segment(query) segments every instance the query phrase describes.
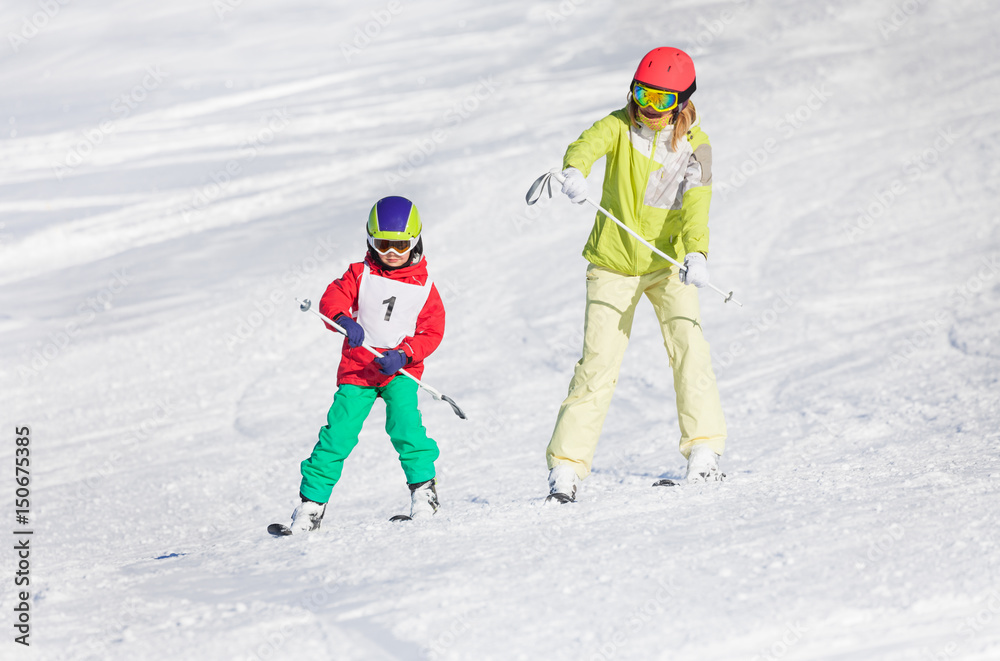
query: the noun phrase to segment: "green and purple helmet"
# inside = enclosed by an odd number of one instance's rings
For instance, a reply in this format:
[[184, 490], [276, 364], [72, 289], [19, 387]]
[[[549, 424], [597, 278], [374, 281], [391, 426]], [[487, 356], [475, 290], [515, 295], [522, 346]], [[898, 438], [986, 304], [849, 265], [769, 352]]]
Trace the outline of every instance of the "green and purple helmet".
[[367, 227], [369, 250], [373, 259], [387, 256], [390, 251], [400, 256], [410, 254], [404, 265], [391, 268], [402, 268], [418, 262], [422, 259], [423, 246], [421, 237], [422, 225], [416, 206], [408, 199], [398, 196], [389, 196], [378, 201], [373, 207], [369, 215]]
[[390, 196], [381, 199], [374, 205], [370, 212], [367, 225], [367, 233], [371, 238], [399, 241], [412, 241], [418, 238], [422, 230], [422, 226], [419, 213], [415, 205], [408, 199], [398, 196]]

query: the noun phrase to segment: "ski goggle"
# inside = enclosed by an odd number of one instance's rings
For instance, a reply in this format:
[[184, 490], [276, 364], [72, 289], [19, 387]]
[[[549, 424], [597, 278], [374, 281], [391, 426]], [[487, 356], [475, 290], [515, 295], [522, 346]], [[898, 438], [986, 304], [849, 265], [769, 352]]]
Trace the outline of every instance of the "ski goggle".
[[419, 240], [419, 236], [408, 239], [387, 239], [377, 238], [369, 236], [368, 241], [372, 248], [381, 255], [385, 255], [391, 251], [401, 256], [414, 248]]
[[633, 87], [632, 95], [638, 106], [643, 108], [650, 107], [659, 112], [665, 112], [671, 110], [677, 106], [679, 101], [679, 96], [678, 92], [662, 90], [649, 87], [637, 82]]

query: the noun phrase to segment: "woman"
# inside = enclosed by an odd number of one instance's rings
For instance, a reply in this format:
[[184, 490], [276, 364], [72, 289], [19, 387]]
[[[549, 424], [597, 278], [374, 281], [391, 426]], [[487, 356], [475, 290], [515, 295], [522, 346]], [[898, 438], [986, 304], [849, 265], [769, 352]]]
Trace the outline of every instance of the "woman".
[[547, 449], [551, 501], [574, 501], [579, 482], [590, 473], [593, 457], [629, 336], [635, 309], [643, 293], [650, 300], [658, 318], [673, 373], [680, 430], [680, 451], [688, 460], [687, 481], [720, 481], [718, 459], [725, 447], [726, 429], [707, 342], [702, 333], [697, 288], [708, 284], [708, 212], [711, 195], [711, 148], [690, 98], [697, 86], [692, 58], [677, 48], [656, 48], [640, 61], [629, 90], [627, 106], [598, 121], [569, 146], [564, 157], [562, 192], [575, 202], [584, 203], [588, 193], [586, 178], [595, 160], [607, 156], [601, 205], [652, 244], [685, 265], [683, 270], [653, 253], [599, 212], [583, 254], [589, 260], [583, 355], [577, 366]]

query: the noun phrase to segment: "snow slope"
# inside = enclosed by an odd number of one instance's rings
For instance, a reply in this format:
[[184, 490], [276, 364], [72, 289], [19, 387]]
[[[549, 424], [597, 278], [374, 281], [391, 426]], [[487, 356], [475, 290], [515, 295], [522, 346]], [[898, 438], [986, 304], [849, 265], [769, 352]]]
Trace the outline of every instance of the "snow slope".
[[[248, 0], [70, 3], [10, 0], [0, 10], [6, 43], [0, 54], [0, 406], [2, 481], [13, 533], [15, 427], [31, 426], [31, 647], [14, 644], [14, 535], [0, 556], [3, 659], [589, 659], [991, 660], [1000, 658], [1000, 215], [1000, 76], [997, 9], [986, 1], [656, 2], [336, 3]], [[731, 434], [723, 485], [651, 490], [655, 478], [682, 474], [670, 374], [651, 310], [642, 304], [594, 466], [575, 506], [545, 507], [544, 448], [582, 342], [584, 260], [579, 255], [593, 215], [559, 197], [527, 209], [522, 194], [585, 127], [622, 103], [632, 68], [646, 50], [669, 43], [688, 49], [699, 68], [698, 106], [715, 149], [712, 279], [746, 303], [741, 311], [704, 290], [701, 303]], [[458, 400], [471, 418], [464, 422], [429, 397], [421, 401], [426, 426], [439, 443], [440, 515], [425, 525], [388, 524], [408, 500], [403, 477], [375, 410], [317, 535], [276, 540], [263, 533], [267, 522], [287, 519], [296, 501], [299, 461], [308, 455], [334, 393], [339, 341], [294, 305], [293, 296], [318, 298], [326, 284], [363, 255], [363, 219], [373, 201], [392, 192], [416, 199], [425, 221], [428, 260], [449, 311], [447, 340], [429, 363], [425, 379]]]

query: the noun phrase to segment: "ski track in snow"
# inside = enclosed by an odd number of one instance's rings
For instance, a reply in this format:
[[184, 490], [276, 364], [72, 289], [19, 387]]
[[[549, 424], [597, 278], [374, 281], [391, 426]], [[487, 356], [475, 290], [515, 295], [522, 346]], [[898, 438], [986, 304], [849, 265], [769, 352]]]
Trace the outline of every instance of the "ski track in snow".
[[[62, 4], [37, 35], [3, 54], [0, 167], [0, 365], [3, 429], [32, 426], [31, 648], [0, 640], [3, 659], [345, 659], [992, 660], [1000, 658], [1000, 431], [1000, 224], [995, 207], [1000, 177], [1000, 70], [992, 59], [998, 11], [986, 2], [664, 3], [373, 3], [179, 2], [157, 7], [124, 0], [103, 7]], [[584, 262], [579, 256], [593, 214], [558, 198], [525, 208], [523, 192], [585, 127], [622, 103], [631, 68], [646, 50], [666, 43], [689, 49], [699, 69], [698, 105], [715, 150], [712, 279], [746, 304], [739, 311], [705, 290], [701, 305], [730, 430], [724, 484], [652, 489], [653, 480], [682, 475], [671, 378], [652, 310], [641, 303], [593, 471], [573, 506], [545, 506], [544, 448], [582, 342]], [[415, 198], [425, 219], [429, 266], [449, 311], [447, 339], [428, 363], [425, 379], [460, 402], [470, 419], [460, 422], [446, 405], [421, 397], [425, 425], [439, 443], [440, 512], [432, 522], [388, 523], [409, 496], [376, 406], [348, 463], [319, 533], [272, 540], [265, 525], [287, 519], [296, 502], [298, 463], [308, 455], [333, 397], [340, 342], [294, 304], [293, 296], [320, 297], [327, 283], [364, 253], [363, 219], [374, 200], [391, 192]], [[13, 613], [15, 556], [0, 552], [0, 613]], [[5, 33], [18, 34], [40, 5], [18, 0], [0, 10]], [[3, 443], [2, 462], [13, 467], [13, 443]], [[604, 169], [599, 163], [588, 181], [596, 193]]]

